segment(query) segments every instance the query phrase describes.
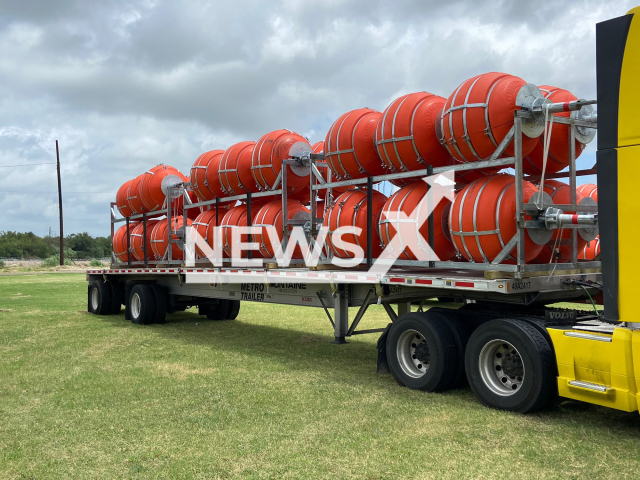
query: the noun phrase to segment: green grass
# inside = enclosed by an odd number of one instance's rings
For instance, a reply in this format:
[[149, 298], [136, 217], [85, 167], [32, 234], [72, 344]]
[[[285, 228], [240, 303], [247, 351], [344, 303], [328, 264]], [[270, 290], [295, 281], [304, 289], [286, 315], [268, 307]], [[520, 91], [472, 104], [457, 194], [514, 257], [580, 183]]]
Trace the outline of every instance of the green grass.
[[[305, 478], [425, 478], [616, 478], [636, 476], [640, 465], [640, 416], [566, 400], [554, 409], [527, 416], [491, 410], [479, 405], [468, 388], [441, 394], [427, 394], [400, 388], [390, 375], [376, 376], [376, 336], [355, 337], [348, 346], [331, 345], [332, 331], [322, 310], [244, 303], [237, 321], [211, 322], [190, 311], [173, 315], [165, 325], [138, 326], [124, 320], [123, 314], [103, 317], [87, 314], [84, 274], [48, 275], [0, 277], [0, 478]], [[387, 324], [382, 307], [372, 307], [361, 325], [370, 328]]]

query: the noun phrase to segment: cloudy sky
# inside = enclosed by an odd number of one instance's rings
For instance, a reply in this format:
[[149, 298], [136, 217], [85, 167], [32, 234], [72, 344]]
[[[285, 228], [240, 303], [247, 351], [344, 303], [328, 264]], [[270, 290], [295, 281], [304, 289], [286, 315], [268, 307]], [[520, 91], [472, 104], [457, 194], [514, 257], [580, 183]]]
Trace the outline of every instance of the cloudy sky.
[[[278, 128], [290, 128], [314, 141], [322, 140], [332, 122], [345, 111], [365, 106], [382, 111], [396, 96], [416, 91], [426, 91], [447, 97], [466, 78], [489, 71], [505, 71], [538, 85], [550, 84], [571, 90], [579, 97], [595, 98], [595, 23], [625, 13], [638, 2], [615, 0], [550, 1], [448, 0], [274, 0], [194, 1], [144, 0], [0, 0], [0, 230], [32, 231], [40, 236], [58, 229], [55, 165], [6, 168], [10, 165], [54, 162], [56, 139], [60, 140], [66, 233], [86, 231], [94, 235], [109, 235], [108, 205], [120, 184], [159, 163], [174, 165], [186, 174], [199, 153], [245, 140], [256, 140], [263, 134]], [[595, 141], [581, 157], [579, 167], [588, 168], [594, 164]]]

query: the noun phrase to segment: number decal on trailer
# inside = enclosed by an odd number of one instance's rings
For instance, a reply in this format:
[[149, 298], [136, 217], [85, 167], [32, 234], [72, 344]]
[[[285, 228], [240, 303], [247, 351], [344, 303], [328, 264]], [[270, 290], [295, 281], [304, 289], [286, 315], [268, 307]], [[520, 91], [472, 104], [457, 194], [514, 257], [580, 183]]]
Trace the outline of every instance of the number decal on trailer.
[[511, 282], [511, 289], [512, 291], [516, 291], [527, 290], [531, 288], [531, 282], [529, 281], [519, 281], [515, 282]]

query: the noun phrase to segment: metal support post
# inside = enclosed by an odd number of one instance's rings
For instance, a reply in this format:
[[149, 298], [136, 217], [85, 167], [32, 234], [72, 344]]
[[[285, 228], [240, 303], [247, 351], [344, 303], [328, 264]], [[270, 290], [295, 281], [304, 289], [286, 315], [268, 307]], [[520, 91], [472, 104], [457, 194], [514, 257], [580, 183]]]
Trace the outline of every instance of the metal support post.
[[367, 248], [366, 256], [367, 268], [370, 269], [373, 263], [372, 258], [373, 224], [373, 179], [370, 175], [367, 179], [367, 229], [366, 250]]
[[397, 316], [399, 317], [404, 314], [411, 313], [411, 302], [402, 302], [398, 303], [398, 312]]
[[314, 240], [317, 235], [317, 212], [316, 214], [317, 209], [316, 200], [317, 192], [313, 188], [316, 179], [314, 174], [313, 169], [315, 165], [315, 159], [311, 159], [310, 172], [310, 198], [311, 220], [311, 224], [310, 235]]
[[131, 262], [130, 247], [131, 249], [130, 240], [130, 224], [129, 217], [126, 218], [126, 222], [127, 248], [127, 265], [131, 266]]
[[[435, 211], [435, 205], [432, 205], [433, 201], [433, 196], [431, 186], [428, 186], [427, 197], [429, 207], [432, 207], [432, 212], [429, 216], [427, 221], [428, 223], [428, 244], [432, 251], [434, 251], [434, 246], [435, 242], [434, 235], [434, 220], [433, 211]], [[433, 166], [429, 164], [427, 166], [427, 176], [433, 176]], [[431, 260], [429, 263], [429, 267], [435, 267], [435, 261]]]
[[524, 271], [525, 257], [525, 239], [523, 197], [523, 182], [522, 149], [522, 119], [516, 110], [514, 120], [514, 138], [515, 172], [516, 217], [517, 231], [517, 268], [516, 277], [521, 278]]
[[110, 229], [111, 235], [111, 263], [114, 264], [116, 263], [116, 259], [115, 254], [113, 248], [113, 239], [115, 231], [114, 224], [115, 216], [114, 211], [114, 207], [116, 207], [116, 203], [115, 202], [111, 202], [110, 206], [111, 216], [111, 231]]
[[147, 267], [148, 265], [147, 238], [147, 224], [146, 213], [142, 213], [143, 231], [143, 252], [144, 266]]
[[288, 186], [287, 177], [288, 165], [287, 160], [283, 161], [281, 173], [282, 173], [282, 209], [283, 219], [282, 226], [283, 230], [282, 241], [283, 251], [285, 250], [288, 243], [289, 237], [289, 230], [288, 207]]
[[219, 200], [220, 200], [217, 196], [215, 200], [215, 205], [216, 227], [220, 226], [219, 225]]
[[[577, 205], [577, 193], [576, 164], [575, 137], [575, 125], [571, 124], [569, 127], [569, 150], [570, 160], [569, 164], [570, 182], [570, 205]], [[576, 229], [571, 229], [571, 263], [575, 265], [577, 264], [578, 247], [577, 246], [577, 237], [578, 233]], [[577, 212], [577, 209], [572, 211]]]
[[[251, 192], [247, 192], [246, 196], [247, 208], [247, 227], [251, 228], [252, 226], [251, 200]], [[252, 249], [247, 250], [247, 258], [251, 260], [253, 258], [252, 253]], [[248, 243], [252, 243], [252, 235], [249, 231], [248, 236]]]
[[343, 344], [347, 343], [345, 339], [349, 328], [348, 317], [348, 290], [347, 286], [343, 285], [341, 287], [335, 295], [334, 318], [334, 341], [331, 343], [338, 344]]

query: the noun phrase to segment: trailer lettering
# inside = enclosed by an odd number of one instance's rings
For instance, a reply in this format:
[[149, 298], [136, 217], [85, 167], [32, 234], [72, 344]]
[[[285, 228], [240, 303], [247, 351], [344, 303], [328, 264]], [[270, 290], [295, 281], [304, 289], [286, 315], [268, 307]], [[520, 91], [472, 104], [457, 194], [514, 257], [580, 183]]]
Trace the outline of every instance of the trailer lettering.
[[304, 283], [272, 283], [269, 285], [275, 288], [286, 289], [306, 290], [308, 286]]
[[242, 283], [241, 286], [240, 290], [243, 292], [264, 292], [265, 288], [265, 285], [261, 283]]
[[241, 292], [241, 300], [263, 302], [265, 294], [264, 293], [246, 292]]

